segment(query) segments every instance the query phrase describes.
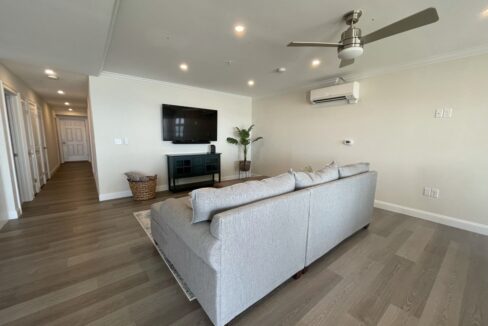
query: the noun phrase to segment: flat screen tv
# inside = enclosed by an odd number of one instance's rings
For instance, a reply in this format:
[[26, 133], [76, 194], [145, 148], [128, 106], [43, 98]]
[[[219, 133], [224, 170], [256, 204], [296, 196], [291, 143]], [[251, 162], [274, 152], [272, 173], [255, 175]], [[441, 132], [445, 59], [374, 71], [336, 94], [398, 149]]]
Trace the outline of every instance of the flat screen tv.
[[172, 141], [173, 143], [186, 144], [207, 143], [217, 140], [217, 111], [213, 110], [190, 107], [178, 106], [176, 105], [162, 104], [162, 118], [163, 140], [166, 141]]

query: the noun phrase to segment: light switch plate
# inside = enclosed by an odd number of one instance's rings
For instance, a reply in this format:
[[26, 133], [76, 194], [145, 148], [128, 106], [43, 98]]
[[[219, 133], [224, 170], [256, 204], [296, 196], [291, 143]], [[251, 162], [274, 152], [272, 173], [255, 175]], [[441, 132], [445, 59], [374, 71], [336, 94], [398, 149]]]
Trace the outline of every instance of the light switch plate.
[[122, 139], [120, 138], [114, 138], [114, 144], [119, 145], [123, 144], [122, 143]]
[[124, 139], [124, 144], [127, 145], [129, 144], [129, 139], [130, 138], [126, 137]]
[[432, 188], [431, 191], [431, 197], [434, 198], [438, 199], [440, 194], [440, 190], [437, 188]]
[[432, 189], [429, 187], [424, 187], [423, 194], [423, 195], [427, 197], [431, 197]]
[[453, 109], [451, 108], [444, 108], [443, 111], [443, 118], [451, 118], [452, 116]]
[[444, 113], [442, 112], [445, 110], [441, 109], [437, 109], [436, 108], [434, 117], [437, 118], [442, 118]]

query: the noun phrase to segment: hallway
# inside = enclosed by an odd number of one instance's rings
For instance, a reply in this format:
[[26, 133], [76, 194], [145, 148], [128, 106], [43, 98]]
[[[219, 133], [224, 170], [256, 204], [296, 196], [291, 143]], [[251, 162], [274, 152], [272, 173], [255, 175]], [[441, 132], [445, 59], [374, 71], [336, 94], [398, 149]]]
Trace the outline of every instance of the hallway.
[[[29, 325], [53, 324], [62, 325], [81, 325], [96, 321], [101, 324], [145, 324], [160, 320], [162, 315], [167, 322], [178, 320], [189, 312], [200, 308], [197, 302], [189, 303], [137, 221], [132, 216], [132, 212], [148, 209], [153, 202], [161, 200], [172, 195], [166, 192], [159, 193], [157, 199], [145, 202], [134, 202], [131, 198], [99, 203], [90, 163], [85, 162], [64, 163], [35, 199], [24, 207], [24, 216], [17, 220], [10, 220], [0, 232], [0, 324]], [[112, 311], [118, 311], [107, 319], [102, 318]]]
[[81, 207], [86, 205], [98, 203], [98, 197], [90, 163], [86, 162], [75, 162], [62, 164], [49, 181], [36, 196], [34, 200], [23, 205], [23, 213], [22, 218], [26, 218], [55, 213], [75, 211]]

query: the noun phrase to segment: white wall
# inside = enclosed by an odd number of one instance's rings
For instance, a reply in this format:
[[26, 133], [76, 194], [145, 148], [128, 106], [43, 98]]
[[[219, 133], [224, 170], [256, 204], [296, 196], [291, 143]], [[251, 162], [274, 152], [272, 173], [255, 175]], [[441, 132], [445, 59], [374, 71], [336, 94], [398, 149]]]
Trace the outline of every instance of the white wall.
[[94, 140], [93, 117], [92, 111], [91, 108], [91, 101], [89, 97], [87, 100], [87, 117], [89, 134], [90, 142], [90, 151], [92, 170], [96, 185], [98, 193], [100, 193], [99, 189], [98, 174], [97, 160], [96, 153], [96, 145]]
[[43, 116], [44, 127], [46, 135], [46, 139], [48, 150], [48, 156], [49, 166], [51, 170], [59, 165], [59, 158], [57, 150], [57, 140], [52, 136], [56, 134], [53, 123], [53, 116], [49, 107], [28, 85], [15, 75], [9, 71], [6, 67], [0, 64], [0, 79], [8, 88], [12, 89], [21, 94], [21, 98], [36, 103]]
[[[0, 196], [0, 230], [8, 220], [8, 212], [9, 210], [7, 205], [5, 196], [4, 195]], [[0, 173], [0, 186], [3, 191], [3, 186], [2, 173]], [[2, 167], [5, 162], [2, 160], [0, 160], [0, 172], [2, 169]]]
[[[59, 162], [58, 158], [55, 151], [53, 152], [57, 145], [51, 142], [52, 138], [48, 137], [49, 134], [52, 130], [49, 121], [46, 121], [46, 113], [49, 109], [42, 99], [19, 78], [8, 70], [8, 69], [0, 63], [0, 81], [2, 81], [3, 85], [16, 93], [20, 93], [21, 98], [37, 104], [38, 108], [43, 114], [44, 125], [46, 133], [46, 139], [48, 150], [48, 157], [50, 167], [56, 166]], [[8, 135], [4, 129], [5, 132], [0, 132], [0, 148], [0, 161], [1, 159], [0, 170], [3, 171], [2, 183], [0, 183], [0, 197], [3, 197], [0, 200], [0, 219], [7, 215], [14, 219], [17, 214], [11, 208], [16, 206], [11, 200], [16, 196], [13, 193], [12, 182], [12, 178], [7, 176], [7, 171], [12, 174], [13, 168], [7, 159], [10, 145]], [[0, 117], [0, 124], [6, 126], [4, 119], [5, 117]], [[4, 207], [8, 207], [6, 211]]]
[[[247, 127], [251, 124], [252, 106], [251, 98], [204, 89], [175, 84], [106, 73], [99, 77], [89, 77], [90, 102], [96, 150], [96, 164], [98, 172], [98, 186], [100, 199], [107, 199], [130, 195], [128, 185], [123, 172], [136, 170], [149, 174], [157, 174], [159, 190], [165, 189], [167, 185], [166, 160], [165, 153], [204, 153], [208, 151], [208, 145], [178, 145], [162, 141], [161, 108], [162, 103], [198, 107], [218, 110], [218, 141], [214, 142], [218, 152], [222, 152], [222, 177], [233, 177], [237, 174], [236, 163], [238, 156], [238, 150], [236, 146], [226, 143], [225, 138], [232, 135], [234, 126]], [[114, 137], [129, 137], [129, 145], [114, 145]]]
[[[381, 201], [436, 214], [428, 215], [441, 218], [453, 217], [460, 220], [488, 225], [488, 101], [486, 95], [488, 88], [488, 55], [446, 62], [362, 80], [360, 103], [354, 105], [328, 106], [312, 106], [308, 103], [306, 89], [255, 100], [253, 104], [253, 121], [256, 125], [255, 134], [264, 137], [264, 141], [254, 147], [255, 172], [268, 175], [278, 174], [291, 167], [298, 169], [310, 164], [316, 169], [333, 159], [342, 164], [364, 161], [370, 162], [379, 175], [376, 199]], [[453, 117], [449, 119], [434, 119], [434, 109], [445, 107], [453, 108]], [[440, 199], [433, 199], [422, 196], [423, 186], [440, 188]], [[348, 147], [341, 144], [344, 138], [352, 138], [356, 142], [354, 146]]]

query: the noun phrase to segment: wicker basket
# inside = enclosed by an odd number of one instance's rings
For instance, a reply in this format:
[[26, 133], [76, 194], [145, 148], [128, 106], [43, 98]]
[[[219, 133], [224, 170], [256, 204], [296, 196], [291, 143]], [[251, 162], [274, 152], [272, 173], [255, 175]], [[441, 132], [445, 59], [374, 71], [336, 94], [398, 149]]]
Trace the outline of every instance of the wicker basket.
[[137, 201], [153, 199], [156, 195], [157, 176], [152, 176], [146, 181], [132, 181], [128, 180], [133, 195], [133, 199]]

